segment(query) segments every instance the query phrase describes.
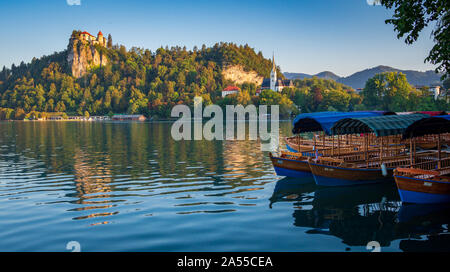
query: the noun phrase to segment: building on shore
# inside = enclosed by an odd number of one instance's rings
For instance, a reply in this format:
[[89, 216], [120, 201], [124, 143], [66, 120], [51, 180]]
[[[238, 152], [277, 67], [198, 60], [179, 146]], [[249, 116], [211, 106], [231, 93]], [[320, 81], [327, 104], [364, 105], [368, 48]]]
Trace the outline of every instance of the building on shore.
[[117, 114], [112, 116], [112, 120], [117, 121], [145, 121], [146, 119], [147, 118], [143, 115], [133, 115], [121, 114]]
[[235, 94], [236, 94], [240, 92], [240, 88], [236, 86], [229, 86], [225, 88], [222, 92], [222, 97], [224, 97], [228, 95]]
[[419, 86], [413, 86], [418, 90], [423, 90], [427, 89], [430, 97], [433, 97], [435, 101], [436, 100], [441, 99], [448, 100], [448, 98], [447, 94], [445, 90], [442, 86], [438, 85], [424, 86], [417, 85]]

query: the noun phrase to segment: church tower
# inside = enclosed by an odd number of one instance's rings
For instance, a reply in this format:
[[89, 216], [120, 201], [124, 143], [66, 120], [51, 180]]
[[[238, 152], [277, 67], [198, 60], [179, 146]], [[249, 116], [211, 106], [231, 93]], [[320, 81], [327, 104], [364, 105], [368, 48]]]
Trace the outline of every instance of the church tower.
[[273, 61], [272, 59], [273, 65], [273, 66], [272, 70], [270, 74], [270, 89], [274, 91], [277, 91], [276, 88], [277, 75], [276, 72], [276, 67], [274, 59], [274, 54], [273, 56]]

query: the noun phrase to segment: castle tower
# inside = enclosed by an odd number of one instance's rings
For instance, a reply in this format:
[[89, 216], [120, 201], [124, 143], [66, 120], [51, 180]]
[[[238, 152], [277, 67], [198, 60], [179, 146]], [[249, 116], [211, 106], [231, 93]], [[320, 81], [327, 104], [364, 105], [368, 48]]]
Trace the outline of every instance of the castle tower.
[[105, 38], [104, 39], [103, 35], [101, 31], [99, 31], [97, 37], [97, 39], [100, 45], [104, 46], [106, 45]]
[[270, 74], [270, 89], [274, 91], [278, 91], [276, 89], [276, 83], [277, 79], [276, 68], [274, 57], [274, 53], [273, 55], [273, 58], [272, 63], [273, 61], [273, 66], [272, 70]]

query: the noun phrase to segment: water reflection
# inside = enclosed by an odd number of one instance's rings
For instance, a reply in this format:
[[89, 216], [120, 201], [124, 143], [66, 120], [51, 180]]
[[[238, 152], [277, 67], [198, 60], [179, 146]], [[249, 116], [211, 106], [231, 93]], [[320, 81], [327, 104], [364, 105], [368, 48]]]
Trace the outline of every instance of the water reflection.
[[[175, 207], [174, 214], [185, 214], [232, 212], [237, 210], [235, 206], [254, 206], [258, 197], [246, 195], [246, 193], [263, 189], [265, 184], [274, 181], [274, 176], [267, 156], [260, 151], [259, 144], [252, 141], [173, 141], [170, 135], [170, 123], [96, 123], [74, 122], [12, 122], [1, 124], [0, 137], [0, 177], [2, 181], [0, 185], [0, 193], [19, 196], [38, 192], [38, 185], [33, 183], [47, 181], [47, 185], [61, 189], [65, 194], [57, 200], [43, 200], [43, 204], [65, 203], [75, 204], [67, 210], [78, 213], [71, 218], [78, 220], [100, 217], [109, 217], [120, 214], [124, 205], [140, 205], [149, 197], [173, 196], [167, 205]], [[29, 190], [25, 191], [15, 185], [27, 182]], [[31, 176], [34, 172], [40, 176], [42, 180], [38, 181]], [[104, 224], [110, 222], [101, 220], [91, 225]], [[17, 177], [17, 171], [25, 174]], [[35, 163], [39, 163], [40, 167], [36, 168]], [[8, 176], [13, 179], [4, 179]], [[67, 187], [68, 183], [74, 186]]]
[[[173, 141], [170, 135], [171, 123], [26, 122], [0, 122], [0, 241], [0, 250], [37, 251], [64, 251], [66, 243], [74, 240], [82, 242], [84, 249], [94, 251], [268, 251], [329, 250], [329, 244], [317, 246], [325, 238], [336, 237], [349, 247], [363, 246], [352, 250], [365, 250], [366, 241], [377, 240], [384, 246], [400, 250], [422, 250], [420, 242], [445, 241], [448, 230], [448, 209], [424, 207], [401, 206], [395, 187], [387, 185], [360, 186], [352, 188], [317, 188], [312, 180], [280, 179], [275, 174], [267, 153], [261, 152], [259, 141]], [[280, 129], [283, 135], [291, 135], [290, 123], [282, 123]], [[313, 239], [306, 245], [299, 236]], [[335, 250], [343, 250], [339, 245], [334, 245]], [[277, 239], [273, 239], [273, 233], [277, 233]]]
[[327, 235], [338, 237], [345, 244], [351, 247], [365, 247], [369, 241], [378, 241], [382, 247], [392, 246], [393, 241], [400, 240], [399, 249], [405, 251], [422, 251], [427, 250], [448, 251], [450, 247], [448, 229], [450, 211], [449, 206], [437, 205], [406, 205], [401, 203], [394, 184], [378, 184], [350, 187], [329, 188], [317, 187], [313, 184], [305, 184], [301, 181], [289, 178], [278, 181], [270, 201], [271, 207], [278, 202], [293, 202], [293, 226], [310, 228], [305, 233], [312, 235]]

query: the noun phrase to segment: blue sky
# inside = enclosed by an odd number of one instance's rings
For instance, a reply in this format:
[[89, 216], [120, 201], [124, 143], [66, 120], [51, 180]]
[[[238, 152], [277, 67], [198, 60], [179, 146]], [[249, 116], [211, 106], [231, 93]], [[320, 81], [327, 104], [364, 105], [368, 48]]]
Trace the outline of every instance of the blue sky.
[[276, 61], [283, 72], [300, 72], [312, 74], [327, 70], [332, 71], [341, 76], [347, 76], [357, 71], [379, 65], [387, 65], [402, 69], [427, 70], [435, 68], [423, 61], [433, 45], [430, 35], [431, 29], [425, 29], [417, 43], [407, 46], [403, 41], [396, 38], [392, 25], [387, 25], [383, 22], [393, 13], [380, 6], [369, 6], [366, 0], [238, 0], [164, 0], [150, 0], [146, 1], [128, 0], [69, 0], [69, 2], [81, 1], [81, 5], [68, 5], [67, 0], [16, 0], [0, 2], [0, 36], [0, 67], [18, 64], [22, 61], [28, 62], [34, 57], [38, 57], [65, 49], [70, 35], [73, 29], [85, 30], [95, 35], [101, 29], [105, 36], [111, 33], [114, 43], [124, 44], [128, 48], [135, 46], [156, 50], [160, 46], [185, 46], [189, 49], [196, 45], [200, 48], [202, 44], [210, 46], [219, 41], [247, 44], [269, 57], [275, 52]]

